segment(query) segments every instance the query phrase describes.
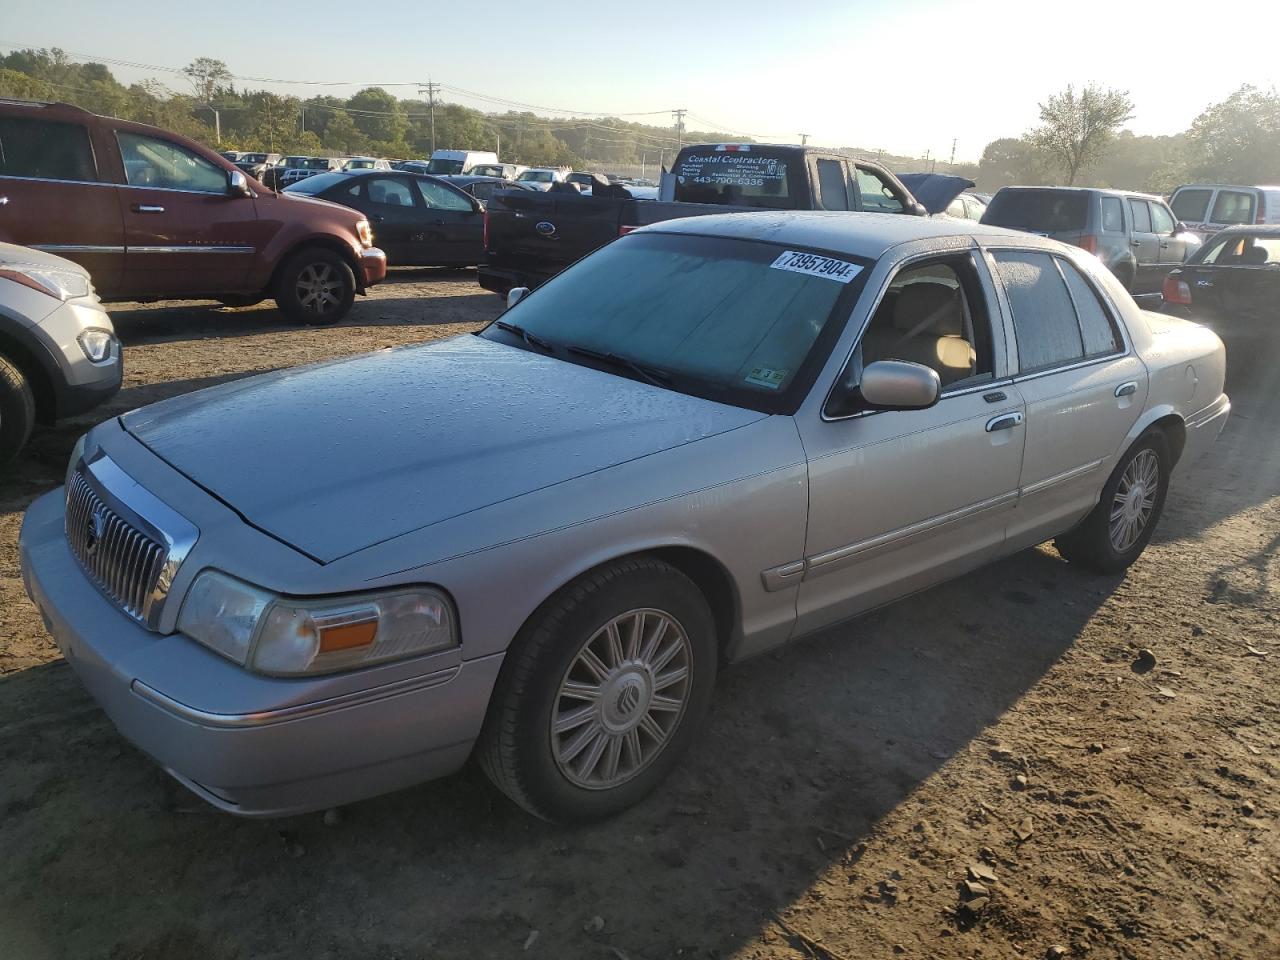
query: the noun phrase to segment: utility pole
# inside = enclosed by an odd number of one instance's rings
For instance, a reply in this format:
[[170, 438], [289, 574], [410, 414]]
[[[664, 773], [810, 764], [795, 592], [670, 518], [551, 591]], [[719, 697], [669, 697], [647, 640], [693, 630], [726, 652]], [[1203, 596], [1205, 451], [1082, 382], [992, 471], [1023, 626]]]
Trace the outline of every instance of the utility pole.
[[672, 110], [672, 114], [675, 120], [675, 129], [678, 149], [683, 145], [684, 117], [688, 111], [683, 108]]
[[435, 122], [434, 110], [435, 106], [435, 96], [440, 84], [429, 81], [424, 85], [419, 85], [419, 95], [421, 96], [425, 94], [428, 98], [429, 106], [430, 130], [431, 150], [434, 155], [436, 147]]
[[801, 146], [806, 146], [809, 134], [805, 133], [799, 133], [800, 141]]
[[220, 112], [210, 103], [205, 105], [212, 111], [215, 122], [215, 141], [219, 147], [221, 144], [220, 119]]
[[950, 157], [949, 166], [954, 166], [954, 161], [957, 139], [953, 138]]

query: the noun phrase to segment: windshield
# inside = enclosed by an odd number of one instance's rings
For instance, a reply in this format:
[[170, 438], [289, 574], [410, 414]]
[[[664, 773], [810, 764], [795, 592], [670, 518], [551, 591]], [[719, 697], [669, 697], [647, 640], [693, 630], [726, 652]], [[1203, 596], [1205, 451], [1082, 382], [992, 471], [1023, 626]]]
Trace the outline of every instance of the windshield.
[[689, 153], [679, 159], [672, 171], [675, 178], [674, 201], [734, 205], [745, 205], [776, 209], [790, 209], [796, 206], [793, 196], [798, 197], [801, 191], [792, 189], [785, 159], [759, 152], [742, 151], [721, 151], [709, 149]]
[[241, 160], [242, 162], [252, 164], [258, 164], [267, 162], [267, 154], [257, 153], [242, 154]]
[[555, 178], [553, 171], [535, 170], [530, 170], [522, 173], [518, 178], [519, 181], [546, 182], [553, 182]]
[[371, 169], [375, 167], [376, 161], [372, 160], [351, 160], [346, 166], [347, 169]]
[[317, 174], [295, 182], [285, 187], [285, 192], [298, 193], [313, 195], [319, 194], [335, 184], [353, 179], [337, 172], [331, 172], [324, 174]]
[[1050, 233], [1063, 232], [1079, 232], [1086, 228], [1088, 194], [1078, 191], [1023, 189], [1006, 189], [999, 190], [981, 218], [981, 223], [1026, 231]]
[[505, 171], [502, 165], [478, 165], [470, 171], [473, 175], [482, 176], [487, 176], [502, 177]]
[[[682, 392], [769, 413], [793, 411], [813, 381], [864, 280], [868, 261], [850, 257], [831, 257], [764, 242], [652, 233], [621, 238], [554, 278], [502, 316], [501, 321], [545, 342], [557, 358], [634, 376], [616, 360], [630, 361]], [[485, 337], [536, 349], [519, 335], [494, 326], [484, 332]], [[611, 366], [569, 351], [570, 346], [615, 356]]]
[[427, 172], [434, 174], [454, 175], [463, 173], [464, 160], [455, 160], [435, 158], [430, 160], [427, 165]]

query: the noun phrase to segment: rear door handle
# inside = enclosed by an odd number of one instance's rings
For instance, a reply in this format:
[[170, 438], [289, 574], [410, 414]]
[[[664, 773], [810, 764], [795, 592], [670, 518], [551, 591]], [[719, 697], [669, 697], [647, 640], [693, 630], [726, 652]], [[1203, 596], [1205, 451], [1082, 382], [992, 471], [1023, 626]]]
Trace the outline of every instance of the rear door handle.
[[1114, 392], [1115, 398], [1120, 398], [1132, 396], [1138, 391], [1138, 383], [1134, 381], [1130, 381], [1121, 384], [1116, 387]]
[[1016, 426], [1021, 424], [1023, 420], [1023, 414], [1020, 412], [1011, 412], [991, 418], [986, 424], [985, 428], [987, 433], [1011, 429]]
[[154, 214], [160, 214], [165, 212], [165, 207], [157, 205], [133, 204], [130, 209], [135, 213]]

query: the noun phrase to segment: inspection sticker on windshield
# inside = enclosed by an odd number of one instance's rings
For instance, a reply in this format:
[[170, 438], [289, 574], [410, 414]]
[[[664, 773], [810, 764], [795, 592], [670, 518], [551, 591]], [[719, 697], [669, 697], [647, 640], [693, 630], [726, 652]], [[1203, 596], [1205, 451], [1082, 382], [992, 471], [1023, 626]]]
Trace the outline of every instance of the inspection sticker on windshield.
[[785, 380], [789, 370], [764, 367], [757, 367], [752, 370], [744, 380], [748, 383], [772, 389], [779, 389]]
[[849, 262], [808, 253], [793, 251], [785, 251], [771, 264], [772, 268], [827, 278], [840, 283], [848, 283], [861, 272], [862, 267]]

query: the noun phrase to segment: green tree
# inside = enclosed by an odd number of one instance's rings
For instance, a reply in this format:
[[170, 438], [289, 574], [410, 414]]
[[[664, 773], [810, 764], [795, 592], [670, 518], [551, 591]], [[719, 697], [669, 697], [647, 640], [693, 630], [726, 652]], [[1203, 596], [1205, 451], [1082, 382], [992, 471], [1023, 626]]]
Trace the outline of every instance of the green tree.
[[344, 111], [337, 111], [329, 119], [325, 126], [321, 141], [325, 148], [333, 151], [340, 155], [348, 156], [363, 153], [368, 149], [368, 138], [358, 129], [350, 116]]
[[1250, 184], [1269, 183], [1280, 180], [1280, 97], [1274, 88], [1266, 91], [1245, 84], [1226, 100], [1211, 106], [1194, 120], [1188, 134], [1191, 173], [1196, 177], [1230, 183]]
[[403, 139], [406, 128], [406, 122], [399, 103], [394, 96], [381, 88], [371, 87], [360, 91], [345, 103], [356, 125], [363, 134], [373, 140], [398, 141]]
[[197, 102], [204, 104], [212, 104], [221, 89], [231, 83], [232, 75], [224, 61], [206, 57], [199, 57], [182, 70], [188, 79]]
[[53, 88], [45, 82], [17, 70], [0, 67], [0, 98], [35, 100], [45, 100], [53, 98]]
[[1000, 138], [989, 143], [984, 150], [978, 168], [977, 174], [974, 178], [979, 188], [986, 191], [994, 191], [1003, 186], [1016, 184], [1037, 185], [1045, 182], [1044, 155], [1032, 144], [1023, 138]]
[[1099, 161], [1122, 124], [1132, 117], [1134, 110], [1126, 92], [1088, 84], [1078, 94], [1069, 84], [1065, 91], [1053, 95], [1039, 105], [1041, 124], [1030, 133], [1027, 139], [1047, 154], [1065, 174], [1067, 185], [1073, 185], [1078, 175]]

